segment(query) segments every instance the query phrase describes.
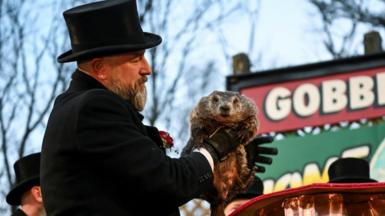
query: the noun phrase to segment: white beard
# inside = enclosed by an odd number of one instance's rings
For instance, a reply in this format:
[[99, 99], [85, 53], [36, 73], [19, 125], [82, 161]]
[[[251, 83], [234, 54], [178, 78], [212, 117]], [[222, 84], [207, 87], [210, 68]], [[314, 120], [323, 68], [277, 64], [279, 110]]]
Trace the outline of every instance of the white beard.
[[111, 80], [110, 83], [110, 90], [124, 99], [130, 101], [134, 107], [134, 109], [138, 111], [142, 111], [143, 110], [146, 103], [147, 97], [147, 92], [146, 87], [144, 83], [146, 82], [147, 78], [144, 78], [134, 83], [134, 86], [130, 86], [128, 87], [124, 86], [120, 80]]

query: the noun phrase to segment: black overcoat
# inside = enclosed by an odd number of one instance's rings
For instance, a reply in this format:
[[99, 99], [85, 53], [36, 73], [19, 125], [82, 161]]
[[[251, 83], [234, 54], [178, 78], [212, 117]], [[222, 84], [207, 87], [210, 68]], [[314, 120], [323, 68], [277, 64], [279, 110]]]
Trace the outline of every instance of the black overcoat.
[[104, 88], [101, 84], [91, 77], [77, 70], [72, 76], [72, 80], [68, 90], [56, 98], [48, 123], [44, 137], [42, 150], [41, 183], [44, 203], [49, 216], [70, 215], [103, 215], [107, 216], [134, 215], [169, 215], [175, 213], [178, 207], [212, 187], [212, 172], [206, 158], [201, 154], [196, 152], [178, 159], [168, 157], [160, 146], [158, 133], [155, 128], [147, 127], [142, 124], [143, 117], [135, 111], [130, 103]]
[[25, 212], [18, 208], [11, 216], [27, 216], [25, 213]]

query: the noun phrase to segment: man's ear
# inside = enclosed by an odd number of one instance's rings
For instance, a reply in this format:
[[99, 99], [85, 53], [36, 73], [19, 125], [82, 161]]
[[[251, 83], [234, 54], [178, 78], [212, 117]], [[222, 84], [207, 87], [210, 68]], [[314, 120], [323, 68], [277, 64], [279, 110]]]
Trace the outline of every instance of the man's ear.
[[91, 62], [91, 73], [93, 73], [93, 76], [97, 78], [99, 80], [103, 81], [107, 79], [107, 75], [106, 64], [103, 58], [93, 58]]
[[30, 191], [31, 191], [31, 193], [35, 200], [41, 203], [43, 202], [42, 194], [41, 191], [41, 187], [39, 186], [33, 186]]

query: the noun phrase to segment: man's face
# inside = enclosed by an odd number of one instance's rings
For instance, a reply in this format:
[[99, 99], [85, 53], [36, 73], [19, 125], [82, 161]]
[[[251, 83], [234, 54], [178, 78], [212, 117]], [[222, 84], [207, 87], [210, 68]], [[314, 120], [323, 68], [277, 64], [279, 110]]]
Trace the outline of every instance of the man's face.
[[130, 101], [133, 105], [136, 110], [142, 111], [146, 102], [147, 93], [145, 83], [147, 80], [147, 75], [150, 75], [152, 72], [151, 68], [146, 60], [144, 56], [144, 51], [135, 52], [107, 57], [104, 58], [108, 72], [108, 77], [106, 81], [106, 85], [111, 91], [125, 99]]

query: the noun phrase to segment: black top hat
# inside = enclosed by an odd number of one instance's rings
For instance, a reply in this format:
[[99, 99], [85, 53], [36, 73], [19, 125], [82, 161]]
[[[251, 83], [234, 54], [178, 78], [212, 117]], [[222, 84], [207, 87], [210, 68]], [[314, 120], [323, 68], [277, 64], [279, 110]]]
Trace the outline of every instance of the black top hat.
[[11, 191], [7, 194], [6, 199], [7, 203], [11, 205], [21, 205], [21, 198], [22, 194], [31, 188], [31, 187], [36, 185], [40, 185], [40, 153], [35, 153], [21, 158], [14, 163], [14, 169], [16, 177], [16, 181], [14, 186]]
[[253, 182], [245, 192], [239, 194], [231, 200], [240, 199], [250, 199], [259, 196], [263, 194], [264, 187], [263, 183], [261, 179], [257, 177], [256, 176]]
[[160, 36], [151, 33], [143, 32], [140, 23], [135, 0], [110, 0], [91, 3], [79, 6], [68, 10], [63, 13], [66, 22], [70, 37], [72, 50], [65, 52], [58, 57], [58, 62], [62, 63], [79, 60], [122, 53], [127, 52], [140, 50], [157, 46], [162, 40]]
[[354, 183], [373, 182], [377, 182], [376, 180], [370, 179], [369, 165], [367, 161], [363, 159], [355, 158], [340, 158], [332, 163], [329, 168], [328, 172], [329, 176], [329, 183]]

